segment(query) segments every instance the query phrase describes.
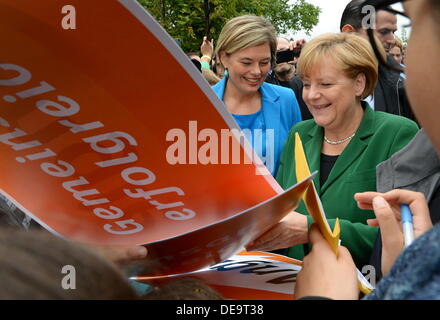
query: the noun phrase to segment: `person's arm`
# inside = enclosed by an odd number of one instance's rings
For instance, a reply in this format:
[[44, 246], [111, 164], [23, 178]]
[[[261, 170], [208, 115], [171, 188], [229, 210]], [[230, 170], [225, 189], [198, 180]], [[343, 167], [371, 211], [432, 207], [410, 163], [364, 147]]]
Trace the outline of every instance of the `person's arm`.
[[213, 41], [214, 40], [209, 41], [206, 36], [205, 36], [201, 45], [200, 50], [202, 57], [201, 55], [202, 70], [205, 69], [211, 70], [211, 62], [214, 50]]

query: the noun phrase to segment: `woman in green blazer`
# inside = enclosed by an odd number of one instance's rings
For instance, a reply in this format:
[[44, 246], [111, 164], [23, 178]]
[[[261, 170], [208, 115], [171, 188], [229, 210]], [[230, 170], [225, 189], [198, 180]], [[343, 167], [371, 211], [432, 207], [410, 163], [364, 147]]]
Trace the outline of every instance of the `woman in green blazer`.
[[[359, 268], [367, 264], [377, 233], [377, 228], [368, 225], [367, 220], [375, 217], [373, 212], [359, 209], [354, 198], [354, 193], [376, 190], [376, 166], [406, 145], [418, 131], [417, 125], [412, 121], [402, 117], [372, 110], [368, 104], [362, 101], [372, 93], [377, 81], [377, 63], [369, 43], [359, 36], [344, 33], [323, 35], [313, 40], [304, 48], [298, 63], [298, 71], [304, 83], [303, 98], [315, 119], [296, 124], [290, 132], [282, 153], [277, 179], [281, 186], [286, 189], [296, 183], [294, 152], [295, 140], [295, 133], [299, 132], [311, 172], [318, 171], [314, 179], [315, 184], [331, 227], [333, 228], [336, 217], [340, 218], [342, 244], [348, 248]], [[248, 249], [271, 250], [289, 247], [287, 252], [288, 256], [301, 260], [308, 253], [307, 236], [312, 220], [302, 202], [296, 212], [292, 212], [277, 225], [254, 242]]]

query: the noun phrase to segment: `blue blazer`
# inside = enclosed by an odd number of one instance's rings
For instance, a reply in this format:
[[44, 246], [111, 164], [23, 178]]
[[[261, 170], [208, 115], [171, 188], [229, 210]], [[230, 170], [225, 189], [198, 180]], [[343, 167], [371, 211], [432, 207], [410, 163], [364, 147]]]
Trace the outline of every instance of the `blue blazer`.
[[[274, 129], [274, 169], [268, 168], [275, 177], [278, 168], [280, 157], [282, 151], [291, 127], [302, 120], [299, 106], [293, 90], [280, 86], [274, 85], [264, 82], [260, 88], [262, 99], [262, 106], [263, 116], [265, 121], [266, 129]], [[212, 87], [217, 96], [223, 101], [224, 94], [227, 81], [227, 77], [226, 77]]]

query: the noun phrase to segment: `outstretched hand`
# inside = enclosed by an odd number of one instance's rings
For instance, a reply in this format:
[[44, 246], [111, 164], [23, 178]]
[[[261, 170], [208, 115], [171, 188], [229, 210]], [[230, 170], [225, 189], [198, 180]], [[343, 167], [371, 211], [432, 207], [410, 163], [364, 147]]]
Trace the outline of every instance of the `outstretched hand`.
[[306, 216], [296, 212], [292, 211], [273, 227], [267, 231], [262, 235], [246, 246], [246, 250], [251, 251], [269, 251], [286, 248], [295, 245], [307, 242], [307, 234], [308, 228]]
[[207, 56], [212, 57], [213, 55], [214, 49], [213, 40], [209, 41], [206, 36], [203, 39], [203, 41], [200, 48], [200, 53], [201, 51], [202, 56]]
[[295, 289], [295, 295], [297, 299], [306, 296], [317, 296], [335, 299], [350, 300], [357, 300], [359, 296], [356, 267], [352, 258], [348, 250], [342, 246], [339, 247], [339, 253], [338, 258], [329, 245], [321, 234], [317, 225], [313, 224], [309, 233], [309, 238], [312, 245], [312, 250], [304, 259], [302, 268], [297, 277]]

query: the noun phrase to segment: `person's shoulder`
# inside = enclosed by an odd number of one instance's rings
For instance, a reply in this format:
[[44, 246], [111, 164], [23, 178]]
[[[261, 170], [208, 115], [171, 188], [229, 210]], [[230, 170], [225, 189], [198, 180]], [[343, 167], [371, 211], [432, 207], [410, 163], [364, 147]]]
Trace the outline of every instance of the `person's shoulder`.
[[282, 97], [294, 96], [294, 93], [292, 89], [288, 88], [278, 85], [265, 82], [262, 85], [266, 91], [271, 93], [273, 94], [277, 94]]
[[403, 127], [412, 128], [416, 130], [419, 130], [418, 125], [414, 121], [402, 116], [388, 113], [380, 111], [375, 111], [374, 114], [375, 117], [376, 127], [381, 127], [385, 126], [391, 128], [399, 128]]

